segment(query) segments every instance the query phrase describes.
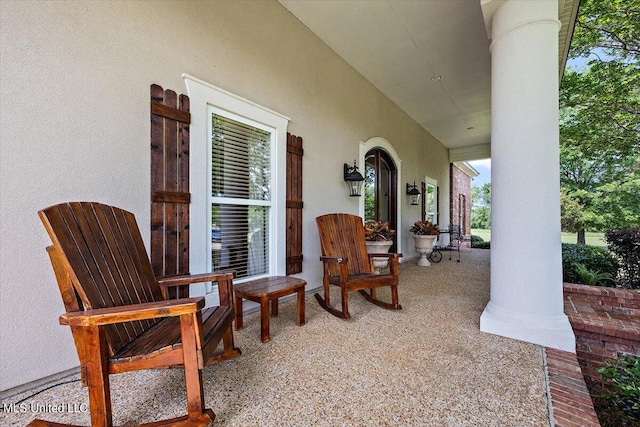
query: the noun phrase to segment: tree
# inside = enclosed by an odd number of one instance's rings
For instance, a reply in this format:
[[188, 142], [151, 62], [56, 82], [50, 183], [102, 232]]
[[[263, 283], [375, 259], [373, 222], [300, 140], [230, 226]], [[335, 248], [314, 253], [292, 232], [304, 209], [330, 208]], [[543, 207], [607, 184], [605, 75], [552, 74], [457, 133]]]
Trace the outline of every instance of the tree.
[[491, 229], [491, 183], [486, 183], [481, 187], [476, 185], [472, 185], [471, 192], [471, 228], [487, 229]]
[[585, 230], [602, 231], [613, 228], [638, 224], [640, 212], [640, 83], [640, 0], [582, 0], [568, 58], [587, 60], [586, 66], [581, 68], [569, 68], [565, 71], [560, 92], [560, 150], [562, 224], [564, 231], [578, 232], [578, 243], [583, 243]]
[[[582, 210], [582, 206], [579, 200], [578, 195], [570, 193], [562, 188], [560, 196], [562, 216], [561, 217], [561, 226], [563, 231], [574, 233], [577, 233], [581, 230], [585, 229], [586, 220], [584, 217], [584, 211]], [[583, 241], [578, 243], [584, 243], [584, 239]]]
[[625, 59], [633, 58], [637, 59], [640, 54], [639, 22], [640, 16], [640, 1], [636, 0], [581, 0], [579, 14], [573, 36], [569, 56], [573, 58], [580, 57], [588, 57], [592, 54], [602, 51], [610, 55]]

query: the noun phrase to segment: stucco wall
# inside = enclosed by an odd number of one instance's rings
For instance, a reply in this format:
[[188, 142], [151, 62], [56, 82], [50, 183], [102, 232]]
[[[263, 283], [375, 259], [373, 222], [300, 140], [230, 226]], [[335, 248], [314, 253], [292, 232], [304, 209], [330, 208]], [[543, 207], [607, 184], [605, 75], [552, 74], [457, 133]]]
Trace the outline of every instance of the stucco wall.
[[[332, 211], [358, 213], [358, 201], [349, 198], [342, 179], [342, 164], [358, 157], [358, 143], [377, 135], [391, 142], [402, 160], [402, 181], [412, 182], [427, 174], [439, 180], [442, 195], [449, 194], [448, 155], [445, 148], [393, 104], [275, 1], [234, 2], [111, 2], [5, 1], [0, 2], [0, 240], [0, 389], [4, 390], [77, 366], [78, 362], [69, 330], [57, 324], [63, 307], [44, 248], [50, 243], [35, 212], [52, 204], [73, 200], [94, 200], [117, 205], [135, 213], [148, 245], [149, 232], [149, 86], [153, 83], [186, 94], [182, 73], [188, 73], [291, 118], [288, 131], [304, 138], [304, 272], [301, 276], [313, 287], [321, 284], [321, 269], [314, 217]], [[417, 218], [404, 196], [399, 198], [403, 206], [402, 224], [408, 226]], [[415, 256], [409, 233], [405, 233], [401, 247], [406, 256]], [[450, 205], [443, 198], [440, 206]]]

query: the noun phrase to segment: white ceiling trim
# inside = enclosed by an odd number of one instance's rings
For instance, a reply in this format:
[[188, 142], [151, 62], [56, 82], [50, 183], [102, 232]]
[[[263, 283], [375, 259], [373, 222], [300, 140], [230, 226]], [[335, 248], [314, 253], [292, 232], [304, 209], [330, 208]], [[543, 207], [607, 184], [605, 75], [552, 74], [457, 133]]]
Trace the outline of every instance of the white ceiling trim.
[[490, 144], [484, 144], [482, 145], [472, 146], [453, 149], [449, 149], [449, 162], [451, 163], [467, 161], [476, 160], [486, 159], [491, 157], [491, 148]]

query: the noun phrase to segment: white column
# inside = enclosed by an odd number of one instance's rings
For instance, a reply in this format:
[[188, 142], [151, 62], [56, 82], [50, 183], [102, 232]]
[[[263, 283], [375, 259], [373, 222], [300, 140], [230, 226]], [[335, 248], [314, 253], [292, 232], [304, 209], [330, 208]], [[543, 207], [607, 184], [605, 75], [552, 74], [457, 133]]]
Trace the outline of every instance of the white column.
[[481, 330], [487, 332], [568, 351], [575, 352], [575, 337], [563, 309], [559, 191], [558, 62], [558, 0], [488, 2], [484, 0], [483, 11], [490, 27], [492, 66], [492, 138], [491, 142], [492, 184], [491, 296], [479, 322]]

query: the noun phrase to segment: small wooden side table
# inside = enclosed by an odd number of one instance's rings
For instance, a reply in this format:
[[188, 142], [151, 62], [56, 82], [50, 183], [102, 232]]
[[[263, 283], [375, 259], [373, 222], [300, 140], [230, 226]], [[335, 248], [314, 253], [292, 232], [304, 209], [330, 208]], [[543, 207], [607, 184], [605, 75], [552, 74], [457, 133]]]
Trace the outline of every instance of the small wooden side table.
[[269, 302], [271, 302], [271, 317], [277, 317], [278, 313], [278, 298], [297, 293], [297, 323], [300, 327], [305, 324], [305, 291], [306, 281], [298, 278], [286, 276], [276, 276], [249, 281], [239, 284], [234, 284], [235, 314], [235, 329], [240, 331], [243, 327], [243, 306], [242, 302], [243, 298], [260, 304], [261, 330], [261, 342], [268, 342], [270, 339], [270, 329]]

